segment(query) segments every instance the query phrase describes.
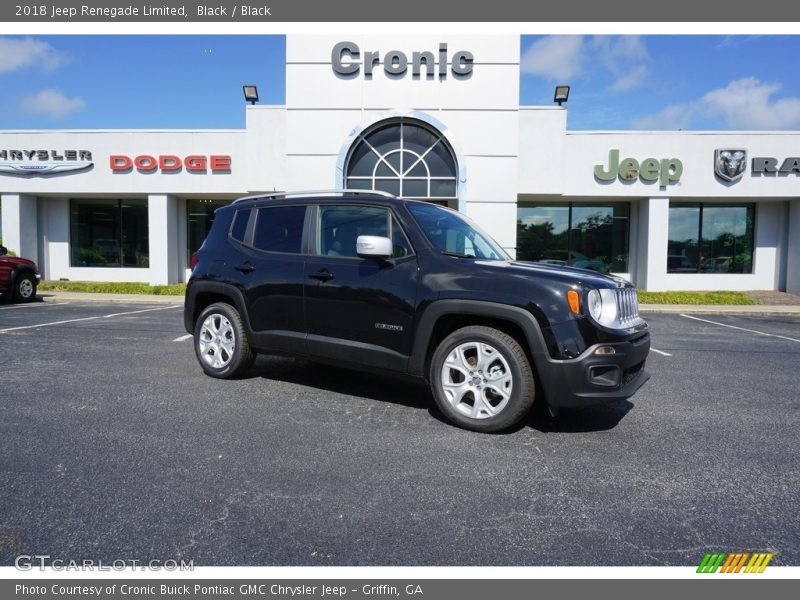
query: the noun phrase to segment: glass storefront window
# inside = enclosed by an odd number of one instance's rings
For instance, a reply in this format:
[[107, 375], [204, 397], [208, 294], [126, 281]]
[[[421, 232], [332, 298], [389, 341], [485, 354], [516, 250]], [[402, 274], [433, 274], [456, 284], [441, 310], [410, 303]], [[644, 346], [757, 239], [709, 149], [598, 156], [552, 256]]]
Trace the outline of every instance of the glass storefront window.
[[754, 225], [755, 207], [753, 203], [737, 204], [671, 203], [670, 207], [667, 269], [667, 273], [752, 273], [754, 237]]
[[216, 209], [229, 204], [230, 200], [202, 199], [187, 199], [187, 265], [191, 257], [201, 246], [212, 226]]
[[148, 212], [147, 201], [143, 199], [117, 200], [106, 199], [74, 199], [70, 200], [71, 267], [118, 267], [141, 268], [149, 267]]
[[628, 271], [630, 212], [629, 202], [613, 202], [604, 204], [582, 203], [564, 203], [519, 205], [517, 223], [517, 255], [519, 259], [585, 268], [605, 273]]

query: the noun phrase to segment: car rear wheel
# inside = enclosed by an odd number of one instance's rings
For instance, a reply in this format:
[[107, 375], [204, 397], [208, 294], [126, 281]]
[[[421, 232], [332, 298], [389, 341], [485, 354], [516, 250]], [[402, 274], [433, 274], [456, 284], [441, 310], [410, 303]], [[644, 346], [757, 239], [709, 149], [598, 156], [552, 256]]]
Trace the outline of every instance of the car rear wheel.
[[27, 274], [22, 274], [16, 281], [14, 285], [14, 299], [19, 302], [30, 302], [34, 300], [36, 296], [37, 286], [37, 282], [34, 276]]
[[450, 421], [464, 428], [484, 432], [495, 432], [510, 428], [522, 420], [533, 404], [535, 391], [533, 372], [525, 352], [514, 338], [499, 330], [484, 326], [469, 326], [451, 333], [437, 348], [432, 358], [429, 377], [433, 394], [439, 408]]
[[195, 351], [200, 365], [207, 374], [213, 377], [227, 379], [238, 377], [245, 373], [253, 363], [256, 355], [250, 346], [238, 311], [231, 305], [224, 303], [215, 303], [204, 309], [195, 323], [194, 340]]

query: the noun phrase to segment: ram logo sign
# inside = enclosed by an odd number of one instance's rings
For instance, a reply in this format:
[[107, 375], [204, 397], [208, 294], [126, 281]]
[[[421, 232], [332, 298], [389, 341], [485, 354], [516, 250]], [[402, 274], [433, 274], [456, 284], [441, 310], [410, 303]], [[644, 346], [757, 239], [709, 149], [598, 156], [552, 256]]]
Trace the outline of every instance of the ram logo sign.
[[747, 151], [743, 149], [717, 149], [715, 152], [715, 172], [717, 176], [726, 181], [731, 182], [735, 182], [741, 179], [746, 169], [747, 161]]

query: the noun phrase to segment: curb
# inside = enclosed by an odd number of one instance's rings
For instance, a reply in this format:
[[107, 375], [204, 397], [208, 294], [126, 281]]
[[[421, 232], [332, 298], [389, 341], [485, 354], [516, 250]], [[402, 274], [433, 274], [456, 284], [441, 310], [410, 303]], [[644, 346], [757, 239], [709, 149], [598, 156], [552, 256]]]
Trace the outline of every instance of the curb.
[[679, 314], [683, 313], [690, 314], [719, 315], [760, 316], [800, 316], [800, 306], [794, 305], [652, 305], [640, 304], [639, 309], [641, 314]]
[[51, 303], [53, 302], [76, 301], [80, 301], [104, 303], [131, 303], [154, 304], [166, 304], [183, 305], [185, 296], [126, 294], [64, 292], [46, 291], [37, 294], [37, 298], [43, 302]]

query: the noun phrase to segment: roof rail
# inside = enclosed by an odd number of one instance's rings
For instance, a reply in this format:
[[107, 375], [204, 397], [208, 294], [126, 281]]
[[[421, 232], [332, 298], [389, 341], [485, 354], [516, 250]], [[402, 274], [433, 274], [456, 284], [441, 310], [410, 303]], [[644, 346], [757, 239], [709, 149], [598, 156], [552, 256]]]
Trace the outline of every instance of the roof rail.
[[252, 199], [285, 198], [310, 197], [326, 194], [341, 194], [370, 195], [391, 198], [395, 198], [398, 196], [379, 190], [371, 190], [339, 188], [340, 189], [334, 189], [312, 190], [292, 192], [285, 192], [266, 194], [257, 194], [244, 197], [234, 200], [233, 204], [243, 201]]

